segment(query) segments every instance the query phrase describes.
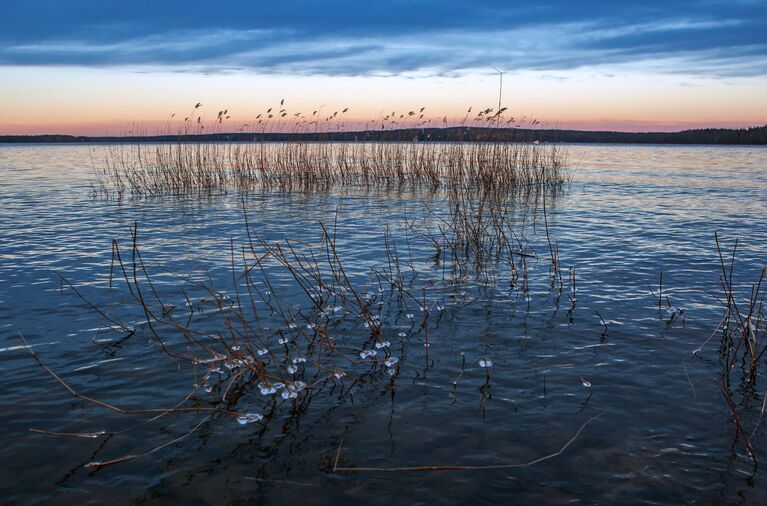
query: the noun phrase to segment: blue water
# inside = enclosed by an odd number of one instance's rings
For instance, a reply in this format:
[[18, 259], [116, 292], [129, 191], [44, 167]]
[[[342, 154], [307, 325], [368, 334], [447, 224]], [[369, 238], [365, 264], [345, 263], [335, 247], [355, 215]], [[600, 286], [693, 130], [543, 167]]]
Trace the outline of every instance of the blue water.
[[[767, 149], [747, 147], [567, 146], [573, 182], [545, 199], [550, 238], [557, 244], [563, 277], [561, 294], [552, 283], [541, 196], [508, 196], [507, 204], [516, 206], [509, 222], [529, 251], [529, 296], [513, 286], [508, 264], [463, 264], [460, 277], [446, 254], [435, 263], [433, 243], [424, 236], [439, 230], [440, 218], [450, 213], [443, 192], [341, 188], [326, 193], [228, 192], [144, 199], [111, 199], [92, 193], [92, 160], [100, 157], [99, 146], [0, 146], [0, 400], [1, 490], [8, 503], [186, 502], [345, 503], [541, 503], [767, 503], [764, 428], [755, 426], [766, 384], [758, 381], [754, 392], [735, 395], [761, 464], [755, 472], [717, 385], [722, 370], [718, 334], [693, 358], [692, 353], [715, 331], [723, 313], [715, 231], [728, 255], [738, 238], [734, 280], [742, 296], [767, 265]], [[241, 425], [232, 416], [205, 413], [169, 414], [141, 426], [152, 414], [123, 415], [73, 397], [33, 359], [20, 334], [48, 366], [81, 393], [126, 408], [175, 407], [198, 385], [187, 406], [215, 406], [231, 377], [227, 371], [204, 383], [205, 365], [193, 367], [163, 353], [117, 269], [110, 285], [114, 238], [131, 272], [131, 227], [138, 224], [138, 243], [159, 299], [175, 306], [176, 320], [206, 336], [225, 333], [228, 309], [219, 310], [201, 284], [232, 296], [243, 286], [239, 264], [250, 256], [246, 215], [255, 249], [289, 238], [301, 252], [322, 251], [320, 222], [334, 229], [338, 254], [354, 285], [381, 302], [382, 328], [397, 370], [355, 360], [370, 331], [344, 310], [325, 319], [339, 349], [353, 361], [338, 360], [347, 377], [311, 386], [296, 401], [261, 395], [258, 386], [243, 377], [233, 385], [226, 409], [266, 415], [263, 421]], [[282, 322], [267, 310], [279, 297], [287, 308], [307, 308], [311, 304], [290, 273], [270, 259], [264, 265], [271, 287], [257, 276], [265, 315], [252, 339], [263, 339]], [[386, 270], [386, 227], [397, 246], [407, 287], [429, 310], [425, 330], [419, 305], [383, 290], [370, 269]], [[341, 467], [480, 466], [524, 464], [558, 452], [583, 427], [582, 431], [562, 453], [532, 465], [502, 469], [332, 472], [334, 463]], [[662, 271], [664, 295], [686, 315], [670, 323], [654, 296]], [[134, 333], [106, 329], [104, 319], [90, 304], [134, 328]], [[159, 329], [173, 349], [185, 351], [189, 346], [176, 329]], [[63, 433], [128, 432], [91, 438], [51, 435], [29, 429]], [[84, 465], [127, 455], [141, 456], [101, 469]], [[571, 267], [575, 276], [575, 307], [568, 315]], [[302, 363], [299, 376], [317, 372]], [[146, 280], [141, 286], [156, 305]], [[187, 309], [185, 291], [196, 311]]]

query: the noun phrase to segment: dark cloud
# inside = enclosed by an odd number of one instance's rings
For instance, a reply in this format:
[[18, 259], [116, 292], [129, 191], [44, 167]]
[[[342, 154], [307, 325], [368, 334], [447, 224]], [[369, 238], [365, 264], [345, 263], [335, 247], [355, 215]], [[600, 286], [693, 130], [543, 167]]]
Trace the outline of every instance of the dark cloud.
[[218, 69], [248, 69], [263, 72], [286, 72], [352, 75], [420, 71], [444, 75], [493, 63], [511, 69], [557, 70], [592, 65], [667, 59], [675, 64], [669, 71], [722, 75], [764, 75], [767, 61], [767, 3], [760, 1], [714, 2], [710, 1], [574, 2], [543, 0], [534, 4], [503, 1], [397, 1], [369, 3], [341, 1], [285, 0], [276, 2], [187, 0], [112, 2], [97, 0], [4, 0], [0, 8], [0, 65], [164, 66], [170, 70], [211, 71]]

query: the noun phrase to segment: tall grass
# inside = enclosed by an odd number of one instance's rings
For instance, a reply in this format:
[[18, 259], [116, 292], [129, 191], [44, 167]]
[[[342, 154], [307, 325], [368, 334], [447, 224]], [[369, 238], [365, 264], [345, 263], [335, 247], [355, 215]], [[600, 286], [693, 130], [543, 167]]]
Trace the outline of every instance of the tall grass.
[[[375, 142], [263, 142], [264, 132], [286, 132], [286, 109], [280, 109], [276, 116], [271, 111], [258, 121], [262, 140], [244, 143], [203, 142], [199, 134], [222, 134], [227, 111], [220, 111], [215, 122], [206, 129], [201, 116], [195, 116], [199, 103], [178, 132], [178, 142], [121, 144], [110, 146], [94, 167], [99, 187], [103, 192], [116, 195], [150, 195], [212, 191], [229, 188], [249, 189], [316, 190], [339, 186], [383, 187], [408, 185], [434, 188], [459, 185], [493, 190], [526, 187], [547, 187], [563, 184], [568, 178], [564, 151], [559, 145], [532, 142], [502, 142], [494, 140], [491, 127], [486, 141], [450, 143], [424, 142], [386, 142], [385, 137]], [[313, 127], [320, 133], [347, 128], [336, 112], [321, 121], [296, 120], [289, 132], [306, 134]], [[369, 124], [382, 131], [401, 125], [393, 112]], [[480, 126], [498, 124], [502, 111], [493, 116], [487, 108], [471, 121]], [[398, 116], [412, 118], [413, 126], [422, 127], [427, 124], [421, 108], [420, 114], [413, 111]], [[467, 116], [459, 124], [471, 123]]]
[[104, 159], [104, 166], [96, 171], [100, 188], [104, 191], [118, 195], [151, 195], [215, 190], [225, 188], [266, 188], [288, 190], [318, 190], [337, 186], [392, 187], [406, 185], [430, 187], [467, 186], [493, 190], [526, 187], [546, 187], [559, 185], [567, 181], [563, 151], [556, 145], [493, 143], [259, 143], [189, 143], [113, 146]]

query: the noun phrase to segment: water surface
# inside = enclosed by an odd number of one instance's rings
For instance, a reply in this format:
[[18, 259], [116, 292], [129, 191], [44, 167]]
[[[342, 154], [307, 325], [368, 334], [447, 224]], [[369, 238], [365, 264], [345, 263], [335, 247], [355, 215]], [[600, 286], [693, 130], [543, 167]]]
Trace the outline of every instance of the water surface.
[[[326, 503], [520, 502], [765, 503], [764, 471], [753, 472], [716, 382], [721, 368], [716, 338], [695, 359], [690, 356], [713, 332], [722, 316], [715, 231], [728, 249], [739, 239], [734, 280], [746, 291], [767, 263], [767, 149], [745, 147], [568, 146], [574, 181], [559, 194], [547, 196], [547, 220], [565, 274], [563, 295], [552, 290], [541, 200], [520, 200], [515, 223], [539, 259], [530, 261], [530, 299], [509, 287], [508, 269], [473, 273], [458, 282], [445, 283], [444, 265], [433, 262], [434, 246], [413, 230], [435, 230], [439, 222], [422, 204], [445, 213], [444, 194], [406, 189], [340, 189], [326, 193], [228, 192], [146, 199], [108, 199], [92, 195], [92, 159], [100, 157], [100, 147], [54, 146], [0, 146], [0, 344], [2, 487], [7, 502], [165, 502], [212, 503], [248, 501]], [[318, 223], [336, 224], [337, 248], [351, 277], [374, 293], [369, 267], [385, 267], [384, 230], [388, 226], [411, 267], [431, 313], [428, 349], [416, 309], [391, 307], [383, 326], [401, 366], [394, 382], [383, 368], [361, 372], [347, 397], [323, 388], [299, 413], [287, 402], [277, 402], [269, 422], [241, 425], [225, 416], [173, 415], [112, 438], [57, 437], [30, 431], [87, 432], [124, 430], [148, 418], [120, 415], [73, 398], [35, 362], [18, 337], [21, 333], [51, 368], [86, 394], [126, 407], [165, 407], [177, 404], [200, 378], [158, 350], [122, 283], [108, 290], [113, 238], [129, 252], [130, 227], [138, 223], [140, 244], [161, 298], [184, 309], [180, 288], [198, 280], [232, 294], [231, 249], [247, 244], [244, 211], [254, 233], [268, 242], [290, 238], [316, 245], [322, 233]], [[488, 470], [333, 473], [331, 469], [340, 445], [339, 466], [354, 467], [453, 465], [480, 466], [525, 463], [558, 451], [588, 420], [597, 415], [563, 454], [528, 467]], [[92, 303], [138, 326], [130, 338], [103, 330], [103, 318], [61, 281], [64, 276]], [[654, 296], [661, 271], [669, 301], [685, 310], [685, 320], [668, 323]], [[238, 393], [237, 410], [262, 412], [269, 406], [254, 385]], [[96, 470], [82, 465], [152, 450], [187, 433], [184, 438], [137, 460]], [[291, 276], [274, 268], [272, 288], [294, 302], [301, 297]], [[338, 341], [350, 342], [367, 331], [360, 325], [335, 328]], [[212, 331], [222, 320], [204, 311], [193, 316], [195, 324]], [[568, 316], [569, 268], [576, 276], [577, 306]], [[767, 451], [762, 428], [752, 438], [758, 454]], [[490, 383], [479, 360], [493, 360]], [[762, 402], [757, 393], [751, 411]]]

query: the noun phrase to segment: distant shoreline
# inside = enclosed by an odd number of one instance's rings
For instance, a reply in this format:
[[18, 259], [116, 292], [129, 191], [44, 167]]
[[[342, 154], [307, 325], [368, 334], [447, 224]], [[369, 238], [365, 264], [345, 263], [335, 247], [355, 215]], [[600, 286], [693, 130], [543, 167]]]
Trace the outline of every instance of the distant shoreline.
[[135, 136], [79, 136], [54, 134], [38, 135], [0, 135], [0, 144], [25, 144], [62, 143], [82, 144], [125, 143], [153, 143], [244, 142], [402, 142], [415, 141], [456, 142], [543, 142], [617, 144], [691, 144], [714, 145], [767, 145], [767, 125], [763, 126], [737, 129], [715, 128], [684, 130], [676, 132], [642, 132], [586, 131], [576, 130], [458, 127], [434, 128], [416, 128], [393, 130], [376, 130], [345, 132], [294, 133], [225, 133], [180, 135], [176, 134]]

